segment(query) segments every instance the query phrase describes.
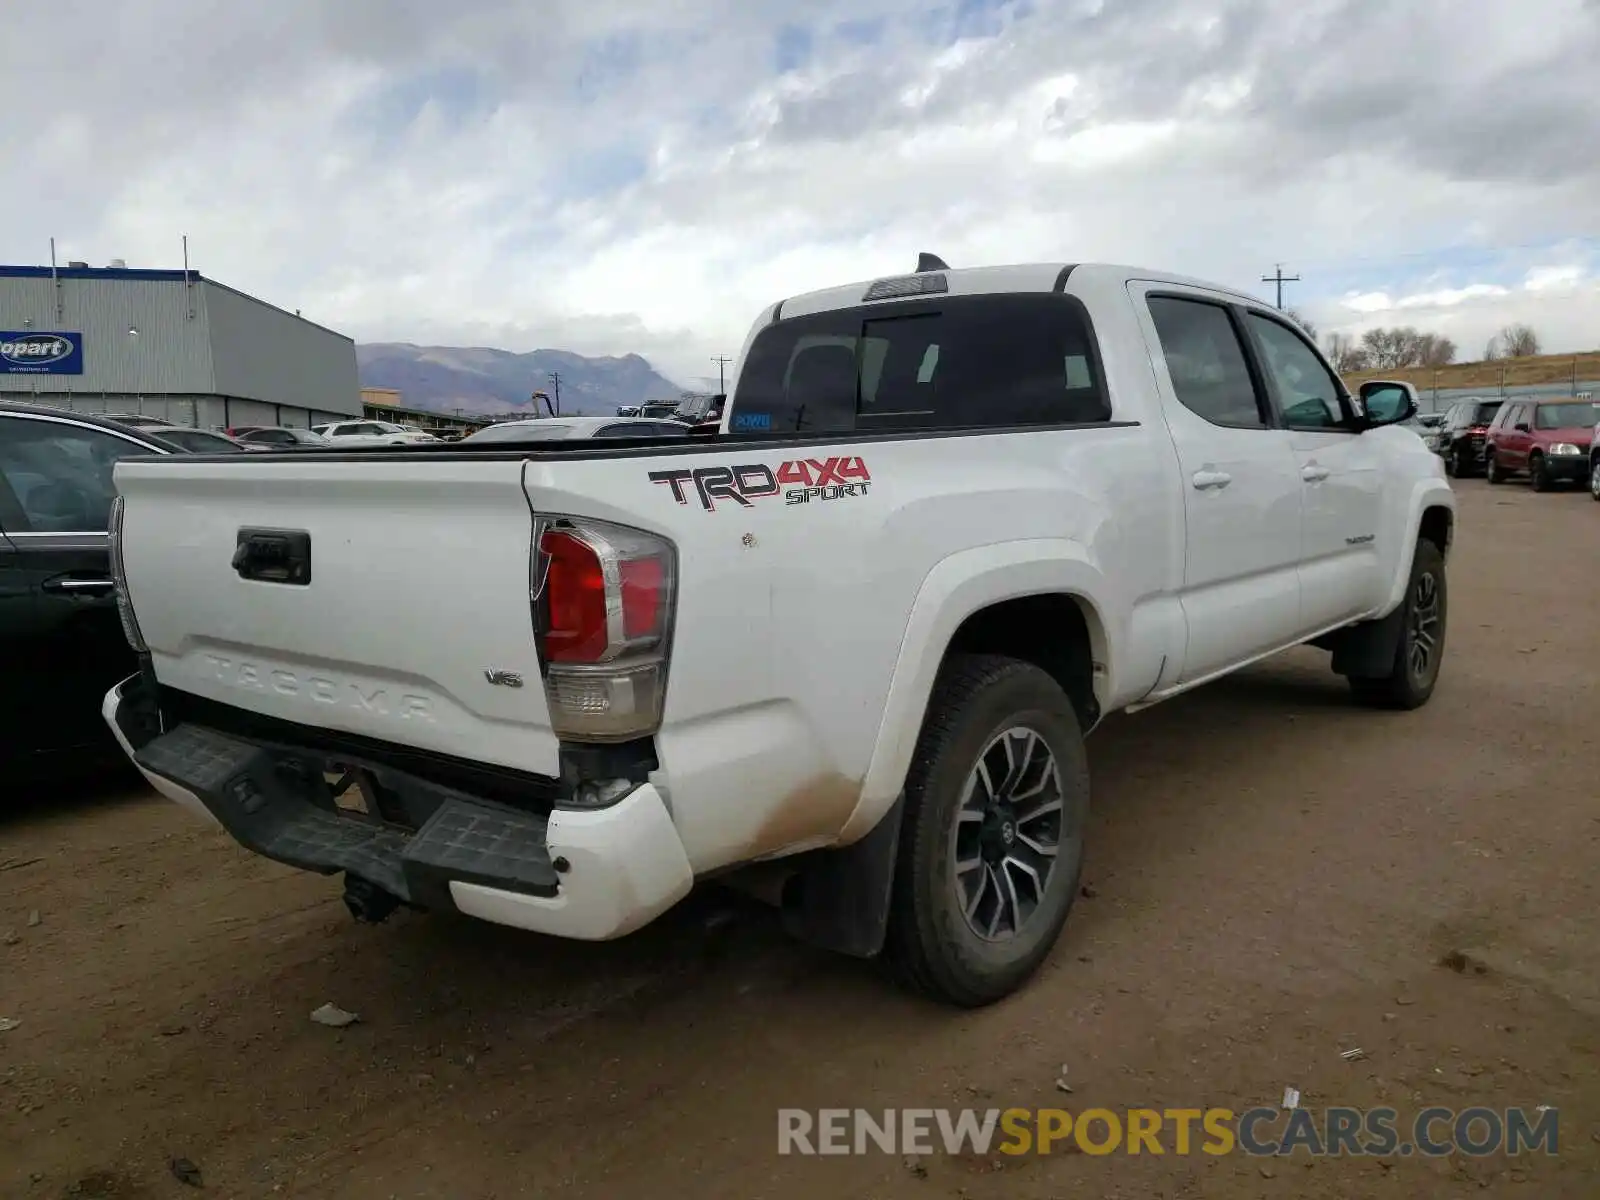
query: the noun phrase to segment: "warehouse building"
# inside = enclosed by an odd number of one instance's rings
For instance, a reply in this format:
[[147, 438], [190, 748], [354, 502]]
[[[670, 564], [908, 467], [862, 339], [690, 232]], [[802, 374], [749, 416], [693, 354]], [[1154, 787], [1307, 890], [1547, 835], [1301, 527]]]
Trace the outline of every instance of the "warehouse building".
[[377, 387], [362, 387], [361, 392], [363, 415], [366, 419], [402, 424], [447, 437], [460, 436], [470, 433], [491, 423], [491, 418], [477, 415], [467, 415], [458, 409], [453, 417], [433, 410], [405, 406], [401, 392], [397, 389]]
[[189, 270], [129, 269], [119, 261], [104, 269], [75, 262], [65, 267], [0, 266], [0, 400], [23, 401], [94, 413], [154, 415], [182, 425], [217, 428], [257, 425], [306, 426], [363, 415], [353, 340]]

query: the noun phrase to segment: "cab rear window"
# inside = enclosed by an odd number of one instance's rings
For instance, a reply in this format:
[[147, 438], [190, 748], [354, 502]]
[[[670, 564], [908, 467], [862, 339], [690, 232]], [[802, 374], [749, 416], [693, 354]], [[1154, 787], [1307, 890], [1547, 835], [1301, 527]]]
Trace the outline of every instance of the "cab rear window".
[[860, 306], [782, 320], [757, 334], [746, 357], [733, 400], [732, 431], [869, 431], [879, 429], [1004, 427], [1105, 422], [1111, 415], [1088, 316], [1075, 298], [1054, 293], [957, 297]]

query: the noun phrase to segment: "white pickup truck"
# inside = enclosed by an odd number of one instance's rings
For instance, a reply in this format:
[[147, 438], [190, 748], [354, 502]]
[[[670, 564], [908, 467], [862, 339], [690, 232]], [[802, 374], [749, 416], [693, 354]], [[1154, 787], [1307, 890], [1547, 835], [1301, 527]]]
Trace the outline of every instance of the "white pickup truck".
[[740, 355], [721, 433], [702, 440], [609, 440], [121, 461], [111, 541], [125, 628], [144, 665], [105, 698], [104, 716], [150, 783], [262, 855], [319, 873], [343, 872], [352, 913], [379, 921], [396, 905], [447, 910], [561, 937], [607, 940], [646, 925], [705, 879], [774, 874], [786, 926], [817, 945], [890, 962], [912, 986], [959, 1006], [992, 1002], [1022, 985], [1052, 949], [1079, 889], [1090, 786], [1084, 738], [1109, 712], [1147, 707], [1296, 644], [1321, 646], [1360, 702], [1410, 709], [1428, 701], [1441, 667], [1454, 498], [1438, 459], [1404, 427], [1417, 403], [1409, 385], [1372, 382], [1353, 397], [1300, 329], [1253, 297], [1185, 278], [1097, 264], [951, 270], [930, 257], [915, 273], [794, 296], [761, 312]]

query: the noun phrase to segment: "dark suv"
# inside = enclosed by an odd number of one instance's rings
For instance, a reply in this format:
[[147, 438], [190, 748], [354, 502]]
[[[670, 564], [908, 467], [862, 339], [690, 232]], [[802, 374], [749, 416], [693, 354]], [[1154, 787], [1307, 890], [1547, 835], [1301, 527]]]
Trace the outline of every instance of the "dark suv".
[[1477, 475], [1483, 468], [1483, 454], [1488, 430], [1504, 402], [1499, 399], [1473, 398], [1456, 402], [1446, 412], [1437, 437], [1436, 452], [1443, 458], [1447, 474], [1460, 479]]

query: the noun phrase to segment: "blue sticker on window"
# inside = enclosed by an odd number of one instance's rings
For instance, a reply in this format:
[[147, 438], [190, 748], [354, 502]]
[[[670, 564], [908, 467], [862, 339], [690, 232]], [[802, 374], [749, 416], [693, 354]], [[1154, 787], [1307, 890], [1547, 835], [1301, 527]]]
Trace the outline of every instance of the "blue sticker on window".
[[755, 413], [739, 412], [734, 414], [732, 422], [732, 428], [742, 430], [769, 430], [771, 426], [771, 415], [766, 413]]

